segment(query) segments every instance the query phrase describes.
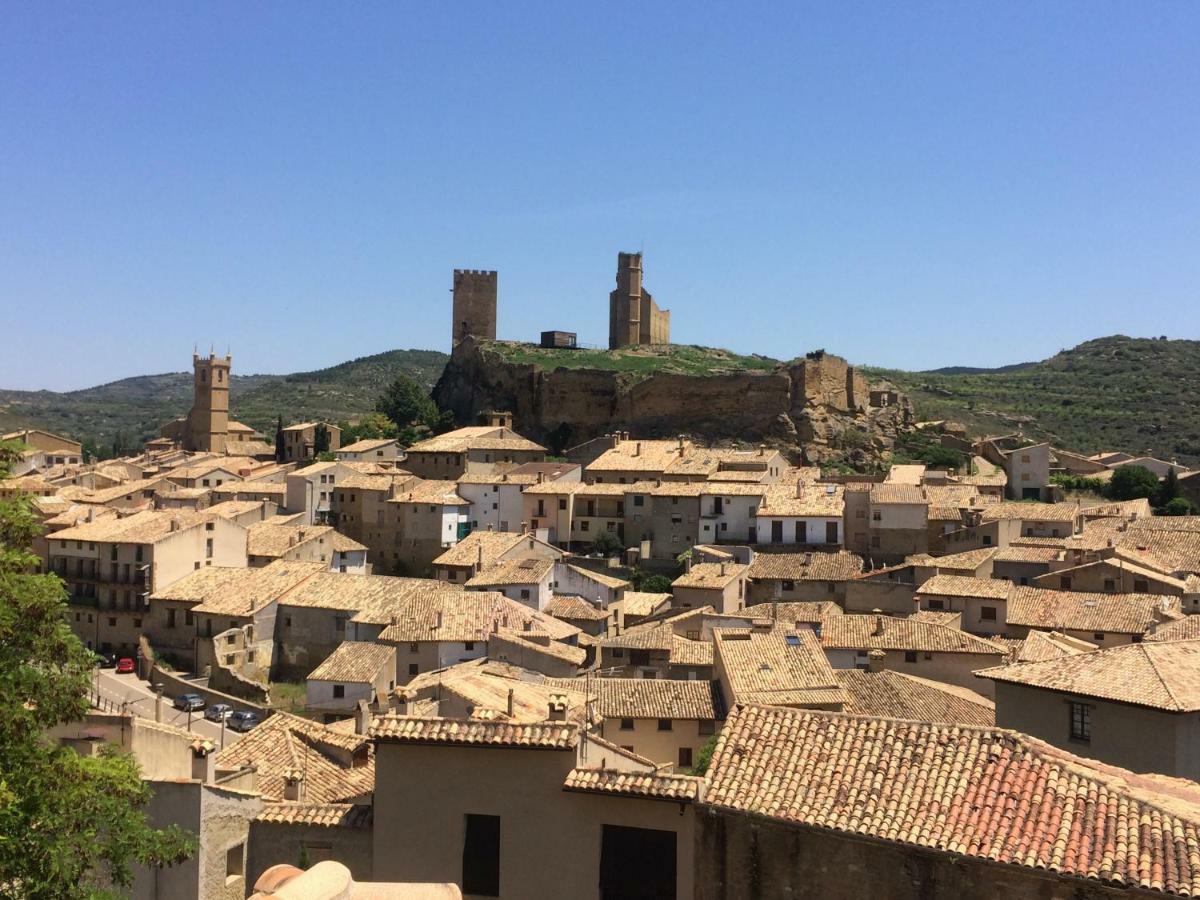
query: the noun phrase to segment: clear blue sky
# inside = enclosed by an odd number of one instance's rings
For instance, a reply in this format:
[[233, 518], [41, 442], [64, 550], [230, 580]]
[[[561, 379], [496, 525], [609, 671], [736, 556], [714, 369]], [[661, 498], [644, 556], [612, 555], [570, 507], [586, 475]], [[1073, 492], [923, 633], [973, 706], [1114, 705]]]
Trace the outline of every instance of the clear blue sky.
[[0, 300], [4, 309], [0, 387], [78, 388], [134, 374], [187, 369], [194, 343], [233, 348], [236, 372], [301, 371], [392, 348], [448, 348], [452, 268], [499, 269], [501, 338], [534, 339], [541, 328], [578, 330], [582, 341], [603, 343], [617, 250], [644, 248], [647, 286], [673, 314], [673, 339], [787, 357], [822, 347], [862, 363], [922, 368], [954, 364], [995, 365], [1044, 357], [1087, 338], [1113, 333], [1200, 337], [1200, 2], [1079, 2], [726, 4], [7, 3], [0, 27]]

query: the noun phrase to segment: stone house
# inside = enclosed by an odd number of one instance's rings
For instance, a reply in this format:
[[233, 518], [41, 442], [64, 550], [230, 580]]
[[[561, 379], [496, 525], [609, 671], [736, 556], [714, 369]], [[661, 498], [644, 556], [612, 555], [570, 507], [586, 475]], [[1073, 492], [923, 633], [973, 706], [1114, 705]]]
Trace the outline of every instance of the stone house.
[[788, 601], [814, 601], [833, 600], [845, 605], [847, 583], [862, 573], [863, 558], [848, 551], [794, 553], [756, 553], [751, 561], [748, 573], [748, 603], [762, 603], [773, 600]]
[[395, 438], [385, 439], [363, 439], [346, 446], [337, 448], [334, 452], [338, 461], [371, 462], [393, 466], [403, 453], [399, 445], [399, 441]]
[[305, 422], [287, 426], [283, 430], [283, 461], [295, 463], [314, 459], [316, 455], [315, 443], [318, 429], [324, 426], [328, 435], [328, 450], [335, 452], [341, 447], [341, 432], [339, 427], [333, 424], [316, 422]]
[[1022, 638], [1031, 630], [1056, 631], [1105, 647], [1138, 642], [1159, 625], [1178, 619], [1182, 615], [1179, 598], [1147, 594], [1094, 593], [1029, 587], [1014, 587], [1009, 596], [1007, 608], [1007, 632], [1010, 637]]
[[663, 483], [657, 486], [635, 486], [626, 496], [625, 536], [627, 545], [632, 546], [648, 541], [650, 546], [649, 560], [661, 563], [670, 563], [698, 542], [701, 485], [678, 483]]
[[624, 545], [626, 538], [627, 485], [618, 484], [591, 484], [580, 482], [544, 482], [527, 487], [522, 494], [522, 521], [528, 523], [529, 528], [551, 544], [585, 553], [602, 533], [614, 534]]
[[375, 708], [385, 707], [389, 696], [396, 685], [395, 647], [365, 642], [345, 641], [306, 677], [306, 709], [308, 713], [319, 715], [327, 722], [351, 716], [360, 700]]
[[929, 502], [921, 487], [897, 483], [872, 484], [868, 498], [869, 558], [876, 563], [899, 562], [909, 555], [929, 552], [928, 521]]
[[468, 473], [490, 473], [507, 463], [509, 468], [527, 463], [545, 461], [546, 448], [513, 432], [510, 427], [485, 425], [459, 428], [413, 444], [407, 449], [403, 462], [404, 468], [421, 478], [433, 480], [454, 480]]
[[1047, 661], [1018, 663], [978, 672], [979, 677], [995, 682], [997, 724], [1040, 738], [1055, 746], [1137, 772], [1150, 772], [1194, 780], [1200, 779], [1200, 700], [1195, 673], [1200, 667], [1200, 639], [1122, 645]]
[[673, 606], [684, 609], [698, 609], [710, 606], [719, 613], [735, 612], [745, 607], [750, 567], [741, 563], [699, 563], [691, 565], [685, 573], [672, 582]]
[[1007, 607], [1009, 594], [1014, 589], [1010, 582], [997, 579], [945, 574], [939, 574], [929, 579], [916, 590], [914, 598], [921, 610], [961, 612], [961, 627], [968, 632], [987, 635], [1004, 635], [1007, 631]]

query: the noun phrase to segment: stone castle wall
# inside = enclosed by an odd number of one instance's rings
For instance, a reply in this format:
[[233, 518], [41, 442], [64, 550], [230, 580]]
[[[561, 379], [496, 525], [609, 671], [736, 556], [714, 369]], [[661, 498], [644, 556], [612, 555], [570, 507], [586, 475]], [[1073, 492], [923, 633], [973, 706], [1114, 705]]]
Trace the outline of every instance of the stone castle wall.
[[473, 424], [481, 413], [490, 409], [512, 410], [516, 431], [544, 443], [554, 452], [621, 428], [649, 438], [690, 434], [707, 440], [770, 441], [785, 445], [800, 446], [828, 444], [835, 432], [853, 426], [880, 435], [893, 435], [911, 424], [911, 408], [906, 402], [882, 411], [867, 407], [867, 381], [841, 358], [824, 354], [776, 368], [773, 372], [745, 372], [704, 376], [664, 373], [640, 377], [599, 369], [544, 369], [538, 365], [509, 363], [485, 343], [469, 340], [460, 343], [434, 391], [434, 399], [444, 408], [452, 409], [460, 424]]

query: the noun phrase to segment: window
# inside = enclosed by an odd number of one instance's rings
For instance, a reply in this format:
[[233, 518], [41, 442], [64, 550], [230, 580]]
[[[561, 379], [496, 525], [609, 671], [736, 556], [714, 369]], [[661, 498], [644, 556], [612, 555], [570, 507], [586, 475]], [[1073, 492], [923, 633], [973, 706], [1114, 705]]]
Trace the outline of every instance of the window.
[[927, 608], [930, 610], [941, 611], [945, 609], [945, 602], [941, 599], [934, 599], [932, 598], [927, 601]]
[[409, 651], [415, 653], [419, 651], [419, 644], [416, 642], [410, 642], [409, 647]]
[[522, 600], [526, 600], [530, 599], [530, 590], [526, 588], [522, 588], [520, 592], [520, 596]]
[[227, 886], [233, 879], [240, 879], [244, 874], [244, 865], [245, 849], [244, 844], [240, 843], [230, 848], [229, 848], [226, 854], [226, 882]]
[[673, 721], [669, 718], [659, 718], [657, 724], [657, 731], [673, 731]]
[[634, 720], [631, 718], [622, 718], [620, 721], [620, 730], [625, 731], [630, 731], [634, 730]]
[[826, 522], [826, 532], [825, 543], [837, 543], [838, 539], [838, 526], [837, 522]]
[[418, 664], [414, 663], [410, 663], [408, 667], [408, 672], [410, 676], [415, 676], [419, 673], [419, 669]]
[[339, 684], [335, 684], [332, 688], [333, 698], [344, 698], [345, 694], [345, 689], [344, 685]]
[[881, 522], [882, 518], [881, 511], [879, 510], [873, 510], [872, 513], [872, 521], [877, 522]]
[[693, 764], [692, 761], [692, 749], [689, 747], [681, 747], [678, 754], [679, 766], [682, 768], [691, 768]]
[[640, 507], [644, 506], [644, 496], [640, 495], [633, 495], [633, 505], [636, 507]]
[[698, 734], [703, 735], [711, 735], [715, 733], [715, 724], [714, 720], [703, 719], [698, 721]]
[[561, 511], [565, 511], [567, 507], [567, 502], [565, 498], [559, 498], [558, 503], [558, 509]]
[[1114, 592], [1116, 588], [1115, 579], [1104, 579], [1104, 591], [1109, 592]]
[[917, 663], [918, 659], [916, 651], [905, 651], [905, 663]]
[[701, 632], [698, 630], [687, 630], [686, 633], [686, 637], [691, 640], [698, 641], [701, 639]]
[[467, 814], [462, 857], [462, 893], [483, 896], [500, 896], [500, 816]]
[[1071, 589], [1072, 581], [1071, 576], [1060, 576], [1060, 589], [1069, 591]]
[[1103, 641], [1105, 636], [1104, 632], [1095, 632], [1093, 635], [1094, 640], [1099, 641]]
[[989, 621], [993, 622], [997, 621], [997, 611], [995, 607], [983, 606], [980, 611], [980, 617], [981, 621]]
[[985, 547], [991, 545], [992, 541], [992, 537], [989, 535], [983, 535], [982, 539], [982, 543]]
[[590, 530], [590, 522], [586, 519], [580, 520], [580, 530], [585, 532]]
[[1135, 579], [1133, 583], [1133, 591], [1139, 593], [1148, 593], [1148, 582], [1143, 579]]
[[615, 648], [612, 648], [612, 656], [615, 658], [624, 658], [624, 649], [619, 647]]
[[871, 548], [878, 548], [881, 546], [880, 535], [872, 535], [871, 538]]
[[1078, 702], [1069, 702], [1070, 714], [1070, 736], [1071, 740], [1083, 742], [1090, 742], [1091, 732], [1091, 706]]
[[474, 642], [464, 642], [464, 651], [474, 651]]

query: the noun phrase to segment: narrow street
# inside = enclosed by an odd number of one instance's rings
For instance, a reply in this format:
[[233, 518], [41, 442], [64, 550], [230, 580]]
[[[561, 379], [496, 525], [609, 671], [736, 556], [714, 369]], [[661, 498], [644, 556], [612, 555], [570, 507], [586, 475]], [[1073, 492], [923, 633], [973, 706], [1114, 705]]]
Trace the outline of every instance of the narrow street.
[[[118, 674], [110, 669], [96, 669], [93, 684], [97, 689], [101, 698], [116, 705], [123, 705], [134, 715], [151, 720], [155, 719], [156, 695], [147, 682], [138, 679], [135, 674]], [[192, 712], [189, 719], [189, 713], [177, 709], [171, 705], [171, 697], [163, 696], [162, 719], [164, 723], [187, 729], [212, 741], [219, 747], [228, 746], [239, 738], [240, 734], [203, 718], [203, 711]]]

